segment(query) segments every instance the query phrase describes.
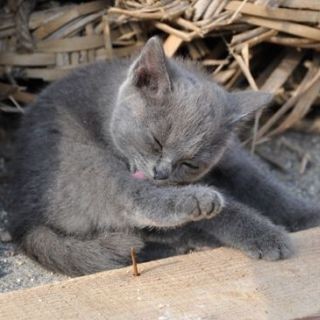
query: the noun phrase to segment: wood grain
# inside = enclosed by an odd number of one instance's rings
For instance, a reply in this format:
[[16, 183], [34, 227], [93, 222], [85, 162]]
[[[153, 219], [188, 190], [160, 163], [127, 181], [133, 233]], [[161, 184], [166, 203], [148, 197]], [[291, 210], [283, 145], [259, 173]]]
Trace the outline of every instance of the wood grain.
[[0, 295], [0, 319], [123, 319], [127, 320], [176, 319], [270, 319], [275, 320], [302, 318], [318, 314], [320, 310], [320, 227], [292, 235], [297, 251], [296, 255], [290, 259], [278, 262], [255, 261], [232, 249], [222, 248], [152, 262], [139, 265], [140, 277], [132, 277], [131, 267], [73, 279], [50, 285]]

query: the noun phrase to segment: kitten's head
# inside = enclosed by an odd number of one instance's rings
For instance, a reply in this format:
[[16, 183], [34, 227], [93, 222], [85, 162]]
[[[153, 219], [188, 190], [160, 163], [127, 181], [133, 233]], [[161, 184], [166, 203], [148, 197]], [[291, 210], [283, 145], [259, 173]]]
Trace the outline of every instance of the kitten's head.
[[240, 121], [270, 101], [270, 95], [256, 92], [229, 93], [210, 80], [208, 76], [182, 62], [166, 59], [160, 41], [154, 37], [147, 42], [140, 55], [133, 63], [128, 71], [128, 75], [118, 92], [117, 102], [111, 121], [111, 134], [116, 146], [128, 160], [132, 172], [138, 172], [144, 177], [168, 183], [182, 183], [196, 181], [211, 169], [219, 160]]

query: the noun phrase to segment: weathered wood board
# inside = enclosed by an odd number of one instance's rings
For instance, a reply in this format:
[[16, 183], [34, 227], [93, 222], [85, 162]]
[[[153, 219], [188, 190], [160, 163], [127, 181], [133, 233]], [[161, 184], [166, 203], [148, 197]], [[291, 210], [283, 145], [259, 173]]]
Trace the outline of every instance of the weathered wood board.
[[296, 255], [288, 260], [277, 262], [255, 261], [232, 249], [222, 248], [152, 262], [139, 265], [141, 277], [132, 277], [131, 268], [124, 268], [44, 286], [0, 295], [0, 319], [49, 319], [123, 319], [127, 320], [134, 319], [144, 320], [188, 319], [192, 320], [203, 319], [268, 319], [277, 320], [302, 318], [320, 315], [320, 227], [292, 235], [297, 251]]

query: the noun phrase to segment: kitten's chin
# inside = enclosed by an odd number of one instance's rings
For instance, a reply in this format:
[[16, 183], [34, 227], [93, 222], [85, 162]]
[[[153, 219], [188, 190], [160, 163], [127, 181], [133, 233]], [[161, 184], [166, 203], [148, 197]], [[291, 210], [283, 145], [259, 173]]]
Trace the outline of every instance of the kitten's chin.
[[174, 186], [183, 185], [187, 183], [181, 183], [174, 181], [167, 179], [169, 180], [156, 180], [152, 179], [152, 181], [155, 185], [160, 186]]
[[154, 183], [154, 185], [161, 186], [167, 186], [180, 185], [184, 185], [190, 183], [188, 182], [183, 182], [173, 181], [169, 179], [163, 180], [157, 180], [149, 177], [145, 175], [143, 171], [139, 170], [137, 170], [131, 174], [131, 177], [134, 179], [142, 181], [146, 181]]

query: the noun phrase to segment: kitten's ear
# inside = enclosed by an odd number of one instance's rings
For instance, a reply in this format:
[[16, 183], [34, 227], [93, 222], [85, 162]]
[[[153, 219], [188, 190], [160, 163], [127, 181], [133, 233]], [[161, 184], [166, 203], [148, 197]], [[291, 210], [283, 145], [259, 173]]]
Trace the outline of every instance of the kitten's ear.
[[160, 96], [166, 93], [171, 90], [171, 84], [167, 67], [165, 54], [163, 50], [162, 45], [158, 37], [151, 37], [148, 41], [142, 50], [142, 52], [134, 63], [130, 70], [130, 74], [133, 84], [133, 85], [151, 95]]
[[254, 112], [259, 110], [267, 106], [271, 102], [273, 95], [269, 93], [264, 92], [248, 91], [243, 91], [241, 92], [229, 93], [229, 98], [230, 98], [229, 102], [231, 103], [232, 122], [236, 122], [245, 118], [247, 118], [254, 114]]

